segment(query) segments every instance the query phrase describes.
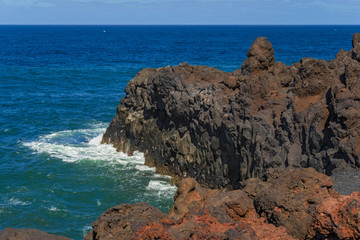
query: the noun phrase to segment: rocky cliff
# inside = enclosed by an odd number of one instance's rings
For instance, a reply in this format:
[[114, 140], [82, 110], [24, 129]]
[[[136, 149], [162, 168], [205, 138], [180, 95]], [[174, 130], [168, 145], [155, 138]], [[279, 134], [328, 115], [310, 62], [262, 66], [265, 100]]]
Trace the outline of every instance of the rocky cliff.
[[203, 66], [193, 66], [183, 63], [178, 66], [155, 69], [144, 69], [131, 80], [125, 90], [126, 96], [117, 108], [117, 113], [104, 135], [102, 142], [112, 144], [120, 151], [130, 154], [137, 149], [145, 153], [146, 163], [157, 167], [159, 172], [180, 176], [189, 176], [210, 187], [227, 186], [238, 188], [240, 183], [248, 178], [261, 176], [267, 168], [302, 167], [312, 167], [321, 172], [331, 174], [333, 170], [350, 167], [360, 168], [360, 35], [355, 33], [352, 41], [353, 49], [347, 52], [341, 49], [335, 59], [330, 61], [306, 58], [290, 66], [275, 61], [274, 51], [270, 42], [264, 36], [256, 39], [247, 54], [247, 58], [240, 69], [230, 73]]

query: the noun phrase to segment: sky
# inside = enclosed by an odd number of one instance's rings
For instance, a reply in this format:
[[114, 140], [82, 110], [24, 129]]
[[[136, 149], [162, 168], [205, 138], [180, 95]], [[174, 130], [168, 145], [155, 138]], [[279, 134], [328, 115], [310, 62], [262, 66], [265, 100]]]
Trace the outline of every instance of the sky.
[[62, 24], [129, 25], [204, 25], [229, 25], [291, 25], [316, 24], [325, 25], [340, 24], [360, 25], [360, 0], [300, 0], [296, 1], [290, 0], [0, 0], [0, 24]]

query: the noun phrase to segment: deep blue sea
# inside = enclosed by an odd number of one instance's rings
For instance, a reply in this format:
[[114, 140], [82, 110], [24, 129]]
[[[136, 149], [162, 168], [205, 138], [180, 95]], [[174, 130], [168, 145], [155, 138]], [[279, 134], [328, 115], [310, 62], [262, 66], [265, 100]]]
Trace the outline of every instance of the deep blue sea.
[[172, 204], [172, 198], [176, 188], [168, 184], [169, 177], [157, 175], [154, 170], [143, 165], [144, 159], [142, 154], [138, 153], [131, 157], [118, 153], [109, 145], [99, 145], [102, 135], [115, 114], [119, 100], [123, 97], [126, 84], [143, 68], [176, 65], [186, 61], [190, 64], [211, 66], [227, 71], [232, 71], [240, 67], [252, 42], [256, 37], [265, 36], [271, 41], [275, 50], [276, 60], [291, 64], [305, 57], [333, 59], [341, 48], [350, 51], [353, 32], [360, 32], [360, 26], [0, 26], [0, 230], [6, 227], [34, 228], [80, 240], [90, 229], [91, 224], [104, 210], [121, 203], [147, 201], [166, 212]]

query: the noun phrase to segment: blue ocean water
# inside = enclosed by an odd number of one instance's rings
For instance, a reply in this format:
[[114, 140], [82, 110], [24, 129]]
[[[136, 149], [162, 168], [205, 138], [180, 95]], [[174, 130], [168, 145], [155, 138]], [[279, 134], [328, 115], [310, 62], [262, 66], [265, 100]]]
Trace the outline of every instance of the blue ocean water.
[[121, 203], [147, 201], [166, 212], [172, 203], [172, 198], [176, 188], [168, 184], [169, 177], [157, 175], [154, 170], [143, 165], [143, 155], [138, 153], [131, 157], [118, 153], [110, 145], [100, 145], [101, 136], [114, 116], [120, 99], [124, 96], [124, 87], [142, 68], [175, 65], [188, 60], [189, 64], [211, 66], [227, 71], [232, 71], [240, 67], [252, 42], [256, 37], [265, 36], [272, 42], [277, 60], [289, 64], [308, 56], [323, 59], [333, 59], [341, 47], [349, 51], [353, 33], [360, 32], [360, 26], [0, 26], [0, 230], [6, 227], [35, 228], [81, 240], [93, 222], [104, 210]]

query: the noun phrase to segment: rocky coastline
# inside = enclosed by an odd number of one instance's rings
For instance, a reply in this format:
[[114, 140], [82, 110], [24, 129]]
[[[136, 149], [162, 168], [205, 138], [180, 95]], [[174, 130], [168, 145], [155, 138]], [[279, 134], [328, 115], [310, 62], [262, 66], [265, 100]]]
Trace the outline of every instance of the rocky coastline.
[[257, 38], [248, 51], [247, 58], [240, 69], [230, 73], [204, 66], [193, 66], [183, 63], [178, 66], [155, 69], [145, 69], [140, 72], [130, 81], [125, 89], [126, 95], [118, 106], [116, 115], [103, 137], [102, 143], [112, 144], [119, 151], [131, 154], [135, 151], [145, 152], [146, 164], [157, 167], [158, 172], [182, 178], [187, 177], [195, 178], [198, 182], [211, 188], [222, 187], [238, 189], [243, 181], [249, 178], [261, 176], [267, 169], [291, 167], [302, 168], [313, 167], [319, 172], [331, 175], [333, 171], [360, 167], [360, 35], [355, 33], [352, 41], [353, 49], [347, 52], [342, 49], [332, 61], [305, 58], [291, 66], [276, 61], [272, 44], [264, 37]]
[[[102, 143], [112, 144], [119, 151], [131, 154], [135, 151], [144, 152], [147, 165], [155, 166], [159, 173], [171, 175], [178, 189], [174, 197], [174, 204], [166, 215], [148, 203], [122, 204], [105, 211], [92, 225], [92, 230], [85, 236], [85, 240], [150, 239], [242, 239], [360, 239], [360, 194], [359, 190], [360, 146], [360, 34], [355, 33], [352, 41], [353, 49], [347, 52], [342, 49], [332, 61], [305, 58], [291, 66], [276, 61], [272, 45], [264, 36], [256, 39], [247, 54], [247, 58], [240, 69], [230, 73], [204, 66], [193, 66], [183, 63], [178, 66], [155, 69], [143, 69], [127, 84], [125, 97], [117, 108], [117, 113], [104, 134]], [[0, 234], [0, 239], [68, 239], [31, 229], [4, 229]], [[352, 172], [352, 179], [345, 173]], [[333, 175], [334, 184], [328, 175]]]
[[150, 239], [184, 240], [191, 239], [242, 239], [246, 240], [301, 239], [360, 239], [360, 192], [355, 192], [349, 195], [340, 195], [333, 188], [331, 179], [327, 176], [317, 172], [312, 168], [301, 169], [289, 168], [281, 169], [270, 169], [260, 178], [252, 178], [245, 181], [242, 190], [224, 191], [217, 189], [204, 188], [192, 178], [185, 178], [178, 183], [178, 190], [174, 197], [174, 204], [166, 215], [158, 209], [146, 203], [130, 204], [122, 204], [110, 209], [104, 213], [92, 225], [93, 229], [86, 235], [85, 240]]
[[[145, 202], [134, 204], [121, 204], [106, 211], [92, 224], [92, 230], [85, 236], [84, 240], [113, 240], [144, 239], [155, 240], [164, 239], [168, 240], [209, 239], [228, 240], [232, 239], [255, 240], [293, 240], [298, 239], [315, 240], [360, 239], [360, 192], [354, 192], [349, 195], [338, 194], [334, 189], [330, 177], [318, 172], [312, 168], [296, 168], [288, 167], [283, 169], [279, 168], [268, 169], [260, 178], [250, 178], [242, 183], [242, 189], [227, 191], [223, 189], [210, 189], [202, 186], [194, 178], [183, 178], [177, 185], [178, 189], [174, 197], [174, 203], [167, 214]], [[64, 240], [69, 238], [49, 234], [33, 229], [12, 229], [8, 228], [0, 232], [0, 239], [13, 240], [31, 239]]]
[[360, 166], [360, 35], [355, 33], [352, 41], [353, 49], [348, 52], [341, 50], [334, 60], [329, 61], [306, 58], [290, 66], [276, 61], [272, 44], [264, 37], [257, 38], [250, 48], [241, 69], [229, 73], [203, 66], [191, 66], [184, 62], [178, 66], [155, 69], [144, 69], [131, 80], [125, 90], [127, 94], [117, 109], [117, 113], [103, 137], [102, 143], [113, 144], [116, 150], [131, 154], [135, 151], [145, 152], [146, 164], [156, 167], [160, 173], [173, 175], [179, 189], [174, 197], [174, 204], [167, 215], [146, 203], [123, 204], [108, 210], [92, 225], [93, 229], [86, 235], [85, 240], [116, 239], [360, 239], [360, 192], [355, 191], [349, 195], [341, 195], [334, 188], [330, 175], [334, 173], [341, 188], [344, 170], [352, 169], [357, 173]]

